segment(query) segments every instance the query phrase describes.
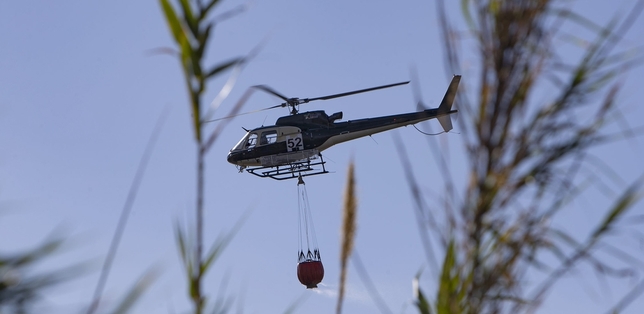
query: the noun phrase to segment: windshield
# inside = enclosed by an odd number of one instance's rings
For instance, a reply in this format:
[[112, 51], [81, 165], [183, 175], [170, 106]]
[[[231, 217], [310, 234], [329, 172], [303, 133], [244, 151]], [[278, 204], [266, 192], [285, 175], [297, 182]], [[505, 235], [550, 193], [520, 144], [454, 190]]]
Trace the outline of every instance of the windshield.
[[231, 151], [236, 151], [241, 150], [245, 148], [245, 145], [251, 133], [249, 132], [248, 131], [236, 145], [235, 145]]

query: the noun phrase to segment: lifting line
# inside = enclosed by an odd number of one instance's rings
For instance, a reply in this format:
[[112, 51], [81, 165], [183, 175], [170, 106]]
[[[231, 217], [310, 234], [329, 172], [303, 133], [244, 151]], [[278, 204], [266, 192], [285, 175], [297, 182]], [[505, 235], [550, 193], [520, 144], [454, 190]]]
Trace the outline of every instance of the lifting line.
[[[299, 245], [298, 262], [301, 262], [309, 260], [320, 260], [320, 255], [313, 223], [313, 220], [308, 200], [308, 196], [305, 184], [301, 175], [301, 173], [298, 178], [298, 235]], [[307, 252], [305, 255], [303, 248], [303, 237], [306, 237], [306, 246]], [[313, 247], [313, 252], [311, 252], [311, 247]], [[299, 188], [301, 184], [302, 188]]]

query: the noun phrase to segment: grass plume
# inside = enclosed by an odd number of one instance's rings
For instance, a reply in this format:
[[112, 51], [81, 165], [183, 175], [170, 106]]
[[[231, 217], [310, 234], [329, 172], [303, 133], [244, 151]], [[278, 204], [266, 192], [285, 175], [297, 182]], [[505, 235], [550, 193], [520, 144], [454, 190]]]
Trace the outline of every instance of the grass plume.
[[352, 161], [347, 172], [347, 181], [344, 200], [343, 216], [343, 220], [341, 232], [341, 255], [340, 263], [341, 261], [340, 283], [338, 297], [338, 301], [336, 309], [336, 313], [341, 313], [345, 290], [348, 261], [353, 248], [356, 229], [357, 203], [357, 199], [355, 193], [355, 188], [354, 165]]

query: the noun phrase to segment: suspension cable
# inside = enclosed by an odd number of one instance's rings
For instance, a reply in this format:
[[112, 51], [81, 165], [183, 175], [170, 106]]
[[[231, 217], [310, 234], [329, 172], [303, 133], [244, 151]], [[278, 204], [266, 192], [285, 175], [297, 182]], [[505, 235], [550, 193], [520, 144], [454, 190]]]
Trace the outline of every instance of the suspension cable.
[[[308, 199], [308, 193], [304, 182], [301, 176], [298, 179], [298, 237], [299, 251], [298, 259], [301, 263], [303, 257], [306, 259], [320, 260], [320, 256], [313, 222], [313, 218]], [[305, 238], [307, 251], [305, 254], [303, 245], [304, 243], [303, 236]], [[310, 252], [312, 248], [314, 252]]]

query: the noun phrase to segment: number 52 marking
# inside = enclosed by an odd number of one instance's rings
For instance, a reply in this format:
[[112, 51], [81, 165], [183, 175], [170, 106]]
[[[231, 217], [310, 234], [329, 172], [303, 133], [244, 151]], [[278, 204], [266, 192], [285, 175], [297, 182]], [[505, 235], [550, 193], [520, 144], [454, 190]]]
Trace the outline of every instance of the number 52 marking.
[[287, 137], [286, 142], [287, 146], [287, 150], [288, 152], [297, 151], [303, 150], [303, 142], [301, 134], [297, 134], [294, 138]]

